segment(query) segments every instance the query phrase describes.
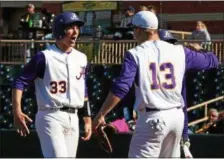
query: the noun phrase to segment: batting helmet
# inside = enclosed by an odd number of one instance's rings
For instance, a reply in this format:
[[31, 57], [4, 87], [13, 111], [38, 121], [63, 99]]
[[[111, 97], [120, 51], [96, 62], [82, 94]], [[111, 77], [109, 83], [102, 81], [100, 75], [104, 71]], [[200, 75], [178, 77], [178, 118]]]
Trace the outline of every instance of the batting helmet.
[[74, 24], [78, 25], [79, 27], [84, 25], [84, 22], [81, 20], [80, 19], [75, 13], [69, 12], [66, 12], [62, 13], [55, 17], [53, 24], [52, 31], [54, 38], [59, 39], [63, 38], [65, 35], [65, 30], [67, 26]]
[[177, 42], [177, 38], [176, 40], [171, 33], [167, 30], [163, 29], [159, 29], [159, 36], [161, 40], [174, 44]]

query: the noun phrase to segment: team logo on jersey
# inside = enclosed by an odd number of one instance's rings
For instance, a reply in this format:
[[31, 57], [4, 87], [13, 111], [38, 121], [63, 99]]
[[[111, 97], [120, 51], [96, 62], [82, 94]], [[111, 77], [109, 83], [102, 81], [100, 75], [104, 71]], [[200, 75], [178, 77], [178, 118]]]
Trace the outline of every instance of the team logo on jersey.
[[82, 69], [81, 70], [79, 76], [76, 76], [76, 79], [79, 80], [81, 80], [79, 79], [83, 76], [84, 78], [85, 74], [85, 66], [80, 68]]

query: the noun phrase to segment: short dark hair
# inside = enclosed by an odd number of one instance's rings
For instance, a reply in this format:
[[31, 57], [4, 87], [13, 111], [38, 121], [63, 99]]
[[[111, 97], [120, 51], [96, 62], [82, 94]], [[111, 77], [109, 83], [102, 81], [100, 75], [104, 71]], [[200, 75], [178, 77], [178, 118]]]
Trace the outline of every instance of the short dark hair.
[[25, 7], [28, 8], [35, 8], [35, 5], [33, 4], [29, 4]]
[[133, 6], [127, 6], [129, 7], [125, 10], [128, 11], [135, 12], [135, 10]]
[[140, 10], [149, 10], [147, 6], [140, 6]]
[[156, 7], [152, 5], [149, 5], [148, 8], [150, 11], [152, 9], [156, 11]]

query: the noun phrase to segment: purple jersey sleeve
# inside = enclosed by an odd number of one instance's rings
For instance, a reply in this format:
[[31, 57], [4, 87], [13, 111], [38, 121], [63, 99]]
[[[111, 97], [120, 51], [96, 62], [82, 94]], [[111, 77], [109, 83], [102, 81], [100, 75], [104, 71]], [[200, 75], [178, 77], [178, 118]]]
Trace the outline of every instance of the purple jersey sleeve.
[[189, 138], [188, 131], [188, 118], [187, 107], [186, 105], [183, 109], [184, 115], [184, 127], [182, 136], [184, 141], [185, 141]]
[[217, 58], [214, 53], [210, 52], [201, 53], [201, 52], [194, 51], [188, 48], [184, 47], [184, 50], [186, 58], [186, 70], [199, 70], [208, 69], [216, 67], [218, 67], [219, 63]]
[[41, 51], [34, 56], [32, 58], [30, 62], [26, 64], [22, 72], [22, 74], [13, 81], [12, 87], [15, 88], [22, 90], [30, 84], [35, 78], [40, 77], [38, 78], [42, 78], [44, 77], [45, 67], [45, 57], [43, 53]]
[[184, 106], [183, 110], [184, 114], [184, 127], [183, 131], [182, 136], [185, 142], [189, 137], [188, 136], [188, 115], [187, 108], [188, 104], [187, 106], [186, 91], [186, 77], [184, 77], [182, 87], [182, 96], [184, 100]]
[[132, 85], [135, 80], [135, 78], [137, 71], [138, 68], [133, 56], [132, 55], [131, 53], [127, 52], [126, 54], [125, 52], [125, 56], [124, 60], [120, 74], [120, 75], [114, 82], [111, 90], [113, 94], [122, 99], [128, 92]]

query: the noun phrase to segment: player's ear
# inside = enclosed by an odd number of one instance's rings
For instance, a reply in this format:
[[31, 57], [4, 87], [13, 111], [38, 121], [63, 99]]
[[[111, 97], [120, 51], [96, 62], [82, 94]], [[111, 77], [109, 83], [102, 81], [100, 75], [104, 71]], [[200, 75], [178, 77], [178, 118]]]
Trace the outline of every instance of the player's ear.
[[137, 30], [135, 31], [139, 33], [142, 29], [138, 27], [134, 28]]

